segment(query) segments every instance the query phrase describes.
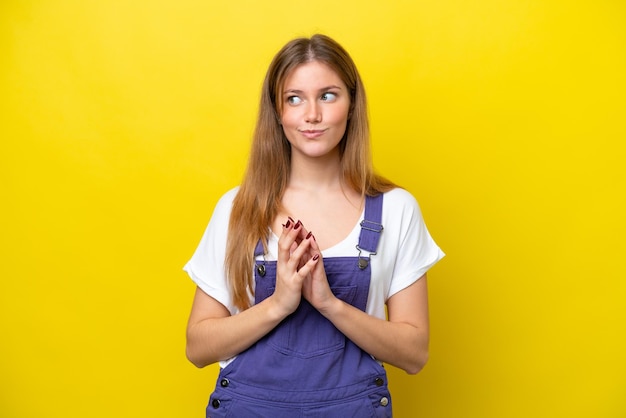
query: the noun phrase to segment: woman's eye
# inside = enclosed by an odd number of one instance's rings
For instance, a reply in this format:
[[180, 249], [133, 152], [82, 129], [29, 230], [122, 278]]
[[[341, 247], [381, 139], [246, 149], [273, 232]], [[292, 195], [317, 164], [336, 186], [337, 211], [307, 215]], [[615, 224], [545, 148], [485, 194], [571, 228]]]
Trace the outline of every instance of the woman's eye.
[[322, 93], [321, 100], [326, 101], [332, 101], [336, 99], [336, 94], [331, 92], [327, 92], [323, 94]]
[[292, 105], [296, 105], [302, 103], [302, 99], [300, 97], [296, 96], [289, 96], [287, 99], [287, 103], [288, 103]]

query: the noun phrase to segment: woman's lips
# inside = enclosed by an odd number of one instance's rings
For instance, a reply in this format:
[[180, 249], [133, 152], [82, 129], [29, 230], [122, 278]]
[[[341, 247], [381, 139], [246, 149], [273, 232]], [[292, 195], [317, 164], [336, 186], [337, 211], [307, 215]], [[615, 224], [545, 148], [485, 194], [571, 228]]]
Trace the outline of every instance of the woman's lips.
[[300, 131], [302, 135], [306, 137], [306, 138], [313, 139], [317, 138], [324, 134], [325, 130], [326, 129], [322, 129], [320, 130], [302, 130]]

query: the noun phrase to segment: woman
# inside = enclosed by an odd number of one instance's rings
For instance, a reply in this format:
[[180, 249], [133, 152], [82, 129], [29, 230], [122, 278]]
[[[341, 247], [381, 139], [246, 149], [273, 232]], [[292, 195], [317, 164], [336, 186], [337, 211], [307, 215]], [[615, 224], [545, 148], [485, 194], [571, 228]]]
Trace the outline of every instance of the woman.
[[444, 255], [429, 235], [414, 197], [373, 172], [369, 150], [369, 136], [365, 92], [354, 63], [342, 47], [323, 34], [290, 41], [274, 57], [264, 81], [259, 114], [247, 171], [241, 186], [225, 194], [218, 203], [200, 245], [185, 268], [197, 286], [187, 330], [187, 357], [199, 368], [219, 361], [221, 371], [207, 407], [207, 417], [293, 417], [306, 416], [339, 417], [392, 416], [386, 375], [382, 363], [390, 363], [414, 375], [425, 365], [428, 353], [428, 321], [426, 271]]

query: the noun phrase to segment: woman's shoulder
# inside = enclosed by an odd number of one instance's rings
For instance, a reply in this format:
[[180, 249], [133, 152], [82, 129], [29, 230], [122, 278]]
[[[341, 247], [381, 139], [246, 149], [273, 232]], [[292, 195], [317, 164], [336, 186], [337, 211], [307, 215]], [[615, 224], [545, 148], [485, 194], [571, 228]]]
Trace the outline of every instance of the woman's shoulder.
[[229, 218], [232, 209], [232, 205], [235, 198], [239, 189], [239, 185], [229, 190], [222, 195], [218, 200], [213, 210], [212, 218], [215, 219]]
[[225, 192], [220, 198], [218, 203], [232, 203], [240, 188], [240, 186], [236, 186], [231, 189]]
[[222, 195], [219, 199], [216, 205], [216, 211], [218, 207], [224, 209], [227, 208], [230, 210], [230, 208], [239, 190], [239, 186], [237, 186], [222, 194]]
[[416, 199], [410, 192], [405, 189], [398, 187], [396, 187], [384, 193], [383, 201], [385, 206], [400, 207], [409, 207], [418, 208], [418, 204]]
[[395, 222], [393, 221], [389, 221], [395, 219], [402, 223], [401, 219], [418, 219], [422, 218], [422, 213], [418, 202], [414, 196], [408, 190], [397, 187], [384, 193], [383, 204], [383, 216], [386, 222]]

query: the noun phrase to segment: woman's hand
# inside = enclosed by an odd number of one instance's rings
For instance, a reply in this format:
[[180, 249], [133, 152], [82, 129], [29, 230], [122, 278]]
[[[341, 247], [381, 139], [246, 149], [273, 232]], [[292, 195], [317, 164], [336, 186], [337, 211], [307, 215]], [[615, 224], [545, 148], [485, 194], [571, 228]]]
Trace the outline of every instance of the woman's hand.
[[241, 353], [273, 329], [288, 315], [296, 310], [301, 300], [303, 283], [317, 263], [319, 258], [311, 255], [310, 248], [311, 241], [306, 238], [307, 233], [300, 223], [296, 223], [290, 219], [284, 226], [279, 242], [275, 292], [271, 296], [245, 310], [234, 315], [220, 302], [197, 288], [187, 328], [187, 355], [190, 361], [198, 367], [203, 367], [220, 360], [225, 360]]
[[327, 310], [334, 304], [339, 301], [332, 292], [326, 275], [320, 250], [313, 234], [310, 232], [305, 235], [305, 240], [309, 240], [309, 257], [318, 261], [312, 268], [310, 272], [304, 280], [302, 286], [302, 294], [307, 301], [314, 307], [323, 314]]
[[303, 283], [308, 277], [319, 261], [319, 256], [311, 256], [310, 246], [313, 241], [303, 227], [301, 221], [295, 222], [291, 219], [283, 226], [283, 230], [278, 242], [278, 254], [275, 292], [270, 297], [282, 315], [286, 316], [295, 311], [300, 303], [303, 291]]

